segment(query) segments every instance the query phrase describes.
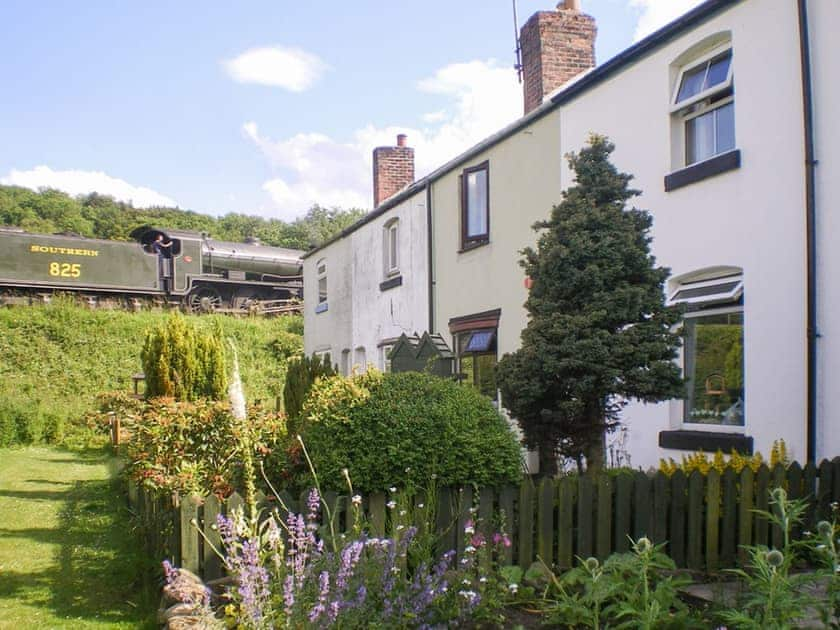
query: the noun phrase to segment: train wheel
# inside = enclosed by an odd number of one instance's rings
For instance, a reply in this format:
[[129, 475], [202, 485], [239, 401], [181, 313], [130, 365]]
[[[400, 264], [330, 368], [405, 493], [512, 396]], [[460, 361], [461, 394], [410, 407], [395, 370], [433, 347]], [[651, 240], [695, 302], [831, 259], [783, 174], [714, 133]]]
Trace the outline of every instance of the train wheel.
[[259, 293], [257, 290], [249, 289], [239, 289], [232, 299], [232, 308], [247, 312], [258, 309], [259, 305]]
[[215, 288], [207, 286], [196, 287], [188, 296], [187, 303], [190, 311], [194, 313], [208, 313], [213, 312], [222, 306], [222, 297]]

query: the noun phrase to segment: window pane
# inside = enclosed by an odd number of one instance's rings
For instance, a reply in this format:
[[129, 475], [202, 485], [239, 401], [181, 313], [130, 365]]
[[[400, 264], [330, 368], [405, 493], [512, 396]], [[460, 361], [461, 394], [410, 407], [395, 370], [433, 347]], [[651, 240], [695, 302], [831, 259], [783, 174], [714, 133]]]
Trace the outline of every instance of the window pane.
[[703, 89], [707, 89], [726, 82], [731, 62], [731, 51], [728, 51], [725, 55], [716, 59], [711, 62]]
[[704, 160], [714, 155], [714, 145], [715, 141], [714, 124], [714, 111], [702, 115], [686, 121], [686, 165]]
[[708, 64], [704, 63], [699, 67], [693, 70], [684, 73], [677, 98], [677, 103], [692, 97], [703, 90]]
[[467, 174], [467, 237], [481, 236], [487, 234], [487, 171], [483, 170]]
[[684, 422], [710, 424], [744, 426], [743, 335], [743, 312], [734, 312], [686, 319], [685, 324], [685, 373], [688, 378], [688, 398], [685, 404]]
[[397, 247], [397, 227], [393, 226], [389, 231], [389, 271], [398, 268]]
[[734, 108], [734, 103], [730, 103], [719, 108], [714, 111], [716, 118], [716, 153], [721, 153], [735, 149], [735, 131]]
[[321, 303], [327, 300], [327, 277], [322, 277], [318, 279], [318, 302]]

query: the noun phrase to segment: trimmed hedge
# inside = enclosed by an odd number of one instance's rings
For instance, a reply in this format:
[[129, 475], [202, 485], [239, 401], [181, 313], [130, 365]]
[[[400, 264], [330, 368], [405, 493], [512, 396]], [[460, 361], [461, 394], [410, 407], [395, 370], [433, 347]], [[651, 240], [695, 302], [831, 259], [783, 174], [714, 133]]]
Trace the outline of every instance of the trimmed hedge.
[[519, 479], [521, 472], [520, 449], [517, 439], [504, 419], [487, 399], [472, 389], [431, 375], [419, 373], [383, 374], [373, 372], [348, 379], [336, 376], [318, 381], [311, 389], [302, 409], [302, 436], [322, 485], [334, 490], [347, 490], [342, 470], [347, 467], [355, 490], [362, 492], [381, 491], [391, 486], [424, 487], [433, 479], [444, 485], [466, 484], [495, 485]]

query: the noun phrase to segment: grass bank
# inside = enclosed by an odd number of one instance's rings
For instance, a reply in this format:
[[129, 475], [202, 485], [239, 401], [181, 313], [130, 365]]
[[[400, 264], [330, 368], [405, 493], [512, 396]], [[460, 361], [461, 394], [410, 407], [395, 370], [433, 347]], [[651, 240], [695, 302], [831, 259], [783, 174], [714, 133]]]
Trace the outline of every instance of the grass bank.
[[148, 577], [151, 560], [143, 558], [133, 533], [126, 504], [115, 477], [117, 461], [103, 449], [72, 451], [49, 446], [0, 450], [0, 630], [19, 630], [25, 628], [74, 629], [118, 629], [155, 628], [152, 614], [156, 604], [154, 592], [144, 585], [144, 571]]
[[[57, 300], [54, 304], [43, 306], [0, 308], [0, 447], [17, 442], [60, 441], [77, 420], [95, 407], [95, 398], [98, 393], [117, 390], [128, 391], [131, 386], [131, 375], [141, 371], [140, 352], [146, 332], [169, 315], [161, 311], [129, 312], [86, 309], [65, 300]], [[233, 339], [238, 348], [243, 378], [248, 385], [248, 400], [272, 401], [281, 394], [285, 376], [285, 356], [297, 347], [302, 347], [302, 319], [298, 317], [268, 318], [235, 318], [227, 316], [199, 316], [199, 324], [209, 326], [218, 322], [225, 336]]]

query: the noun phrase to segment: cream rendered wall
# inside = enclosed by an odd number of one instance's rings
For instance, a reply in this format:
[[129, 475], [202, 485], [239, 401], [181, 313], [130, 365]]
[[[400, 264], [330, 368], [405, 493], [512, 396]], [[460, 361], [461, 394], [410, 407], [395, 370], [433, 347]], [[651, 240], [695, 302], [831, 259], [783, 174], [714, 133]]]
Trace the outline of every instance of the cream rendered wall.
[[[381, 369], [380, 344], [385, 340], [416, 332], [422, 333], [428, 329], [428, 258], [427, 247], [428, 237], [424, 189], [351, 234], [353, 257], [353, 309], [352, 348], [365, 347], [367, 363]], [[403, 285], [382, 291], [379, 286], [386, 278], [384, 271], [384, 226], [393, 220], [398, 219], [398, 263]]]
[[[421, 191], [340, 239], [306, 258], [304, 262], [304, 289], [306, 297], [304, 343], [306, 353], [330, 351], [333, 362], [343, 371], [361, 362], [381, 368], [379, 346], [383, 340], [396, 337], [403, 333], [424, 332], [428, 327], [428, 306], [427, 241], [425, 191]], [[398, 219], [399, 266], [403, 285], [384, 291], [380, 290], [380, 283], [386, 280], [383, 261], [384, 225], [394, 219]], [[317, 302], [317, 262], [326, 258], [328, 267], [328, 311], [315, 314]], [[345, 351], [349, 352], [345, 362], [342, 357]]]
[[[521, 331], [526, 325], [524, 273], [519, 264], [522, 248], [535, 242], [536, 234], [531, 227], [534, 222], [546, 218], [553, 204], [559, 201], [561, 188], [560, 171], [562, 152], [558, 150], [559, 116], [553, 112], [433, 183], [434, 275], [435, 329], [453, 346], [447, 323], [452, 318], [502, 308], [498, 337], [499, 355], [518, 349]], [[459, 178], [463, 169], [489, 160], [489, 244], [459, 254], [461, 236]]]
[[[345, 238], [337, 241], [316, 252], [304, 260], [304, 348], [307, 355], [317, 352], [330, 352], [333, 365], [340, 365], [342, 350], [354, 348], [350, 345], [352, 338], [352, 262], [353, 256], [350, 240]], [[327, 262], [327, 298], [328, 310], [320, 313], [315, 312], [318, 297], [317, 262], [323, 259]]]
[[[796, 2], [765, 0], [740, 3], [605, 81], [463, 166], [490, 160], [490, 245], [458, 255], [459, 221], [456, 172], [434, 184], [435, 289], [436, 329], [446, 332], [448, 318], [500, 307], [499, 354], [515, 349], [525, 322], [523, 277], [518, 251], [535, 240], [530, 224], [545, 217], [572, 177], [562, 156], [583, 146], [590, 132], [606, 134], [618, 145], [613, 158], [619, 169], [635, 174], [633, 185], [645, 193], [636, 203], [654, 213], [653, 254], [676, 275], [712, 266], [731, 265], [745, 269], [745, 325], [746, 433], [755, 437], [755, 448], [767, 454], [774, 439], [785, 438], [794, 458], [805, 458], [806, 383], [805, 378], [805, 250], [802, 118]], [[741, 150], [742, 168], [665, 194], [662, 179], [672, 168], [670, 101], [675, 73], [671, 62], [702, 39], [722, 31], [730, 31], [733, 46], [736, 94], [736, 146]], [[658, 431], [681, 427], [681, 402], [655, 405], [632, 404], [624, 415], [630, 428], [628, 445], [633, 466], [653, 466], [660, 457], [677, 456], [681, 453], [657, 447]]]
[[837, 243], [840, 232], [840, 181], [837, 176], [840, 171], [840, 124], [836, 115], [840, 110], [840, 58], [838, 54], [837, 37], [840, 32], [840, 4], [835, 0], [810, 0], [808, 4], [811, 39], [812, 73], [815, 125], [815, 157], [819, 161], [816, 169], [817, 251], [817, 326], [820, 337], [817, 344], [818, 370], [818, 390], [817, 459], [840, 455], [840, 405], [837, 394], [840, 377], [840, 285], [837, 272], [840, 268], [840, 248]]

